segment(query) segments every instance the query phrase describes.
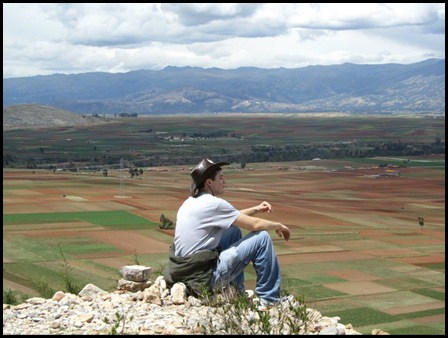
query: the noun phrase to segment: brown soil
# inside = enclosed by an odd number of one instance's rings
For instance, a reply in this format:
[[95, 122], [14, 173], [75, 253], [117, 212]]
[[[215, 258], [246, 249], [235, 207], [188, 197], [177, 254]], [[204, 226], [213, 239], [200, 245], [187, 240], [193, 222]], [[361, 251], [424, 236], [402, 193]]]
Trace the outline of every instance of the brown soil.
[[[272, 169], [276, 164], [264, 169], [261, 164], [253, 170], [234, 170], [226, 177], [228, 184], [225, 198], [239, 208], [245, 208], [267, 200], [273, 205], [274, 213], [260, 216], [282, 222], [291, 228], [291, 240], [286, 243], [272, 234], [277, 246], [286, 253], [279, 255], [280, 264], [284, 267], [312, 263], [338, 262], [359, 261], [379, 258], [392, 262], [411, 265], [417, 267], [427, 264], [445, 264], [445, 181], [444, 172], [417, 168], [399, 168], [400, 176], [380, 177], [374, 176], [385, 172], [385, 168], [344, 168], [337, 171], [296, 169], [282, 170]], [[187, 170], [153, 171], [143, 176], [141, 180], [128, 180], [134, 184], [126, 184], [126, 198], [117, 198], [119, 183], [119, 173], [110, 172], [107, 180], [116, 181], [114, 189], [92, 183], [101, 176], [59, 173], [4, 170], [3, 181], [4, 186], [3, 199], [3, 214], [99, 210], [127, 210], [158, 223], [161, 213], [174, 221], [177, 209], [187, 196], [190, 182]], [[137, 254], [163, 253], [168, 251], [169, 244], [148, 235], [147, 231], [114, 231], [82, 222], [68, 225], [55, 224], [3, 228], [3, 236], [25, 235], [33, 238], [38, 237], [52, 238], [76, 236], [88, 237], [120, 249], [117, 253], [78, 255], [78, 258], [87, 259], [116, 268], [131, 263], [127, 257]], [[394, 292], [394, 288], [376, 283], [379, 277], [366, 271], [334, 268], [321, 273], [346, 280], [346, 282], [325, 284], [326, 287], [356, 296]], [[440, 307], [440, 301], [433, 304], [406, 305], [387, 310], [390, 313], [403, 313], [427, 310]], [[305, 167], [306, 163], [290, 163], [291, 168]], [[424, 217], [425, 223], [424, 228], [419, 226], [418, 217]], [[14, 261], [14, 257], [4, 257], [3, 262]], [[166, 230], [165, 234], [173, 237], [173, 231]], [[253, 287], [254, 281], [248, 281], [248, 288]], [[437, 322], [440, 318], [436, 316], [432, 319]]]

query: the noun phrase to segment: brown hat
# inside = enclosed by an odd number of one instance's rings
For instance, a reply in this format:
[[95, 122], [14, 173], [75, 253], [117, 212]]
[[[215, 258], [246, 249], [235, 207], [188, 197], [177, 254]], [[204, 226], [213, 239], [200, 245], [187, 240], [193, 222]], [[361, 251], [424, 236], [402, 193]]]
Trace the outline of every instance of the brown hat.
[[196, 196], [196, 191], [201, 184], [205, 181], [214, 170], [224, 165], [228, 165], [230, 163], [222, 162], [215, 163], [207, 158], [204, 158], [199, 164], [194, 167], [190, 173], [191, 177], [192, 177], [193, 181], [191, 185], [191, 192], [192, 196]]

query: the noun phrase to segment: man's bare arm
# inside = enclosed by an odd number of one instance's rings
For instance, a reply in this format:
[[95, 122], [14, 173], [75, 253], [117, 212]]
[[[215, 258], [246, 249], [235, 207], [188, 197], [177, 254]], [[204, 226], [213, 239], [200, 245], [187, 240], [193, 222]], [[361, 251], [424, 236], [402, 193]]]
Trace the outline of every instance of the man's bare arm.
[[265, 231], [275, 230], [275, 231], [279, 237], [283, 237], [287, 241], [290, 237], [290, 229], [281, 223], [247, 215], [243, 213], [238, 217], [233, 224], [236, 226], [249, 231], [256, 231], [267, 230]]
[[271, 213], [273, 210], [271, 204], [265, 201], [263, 201], [263, 202], [256, 206], [249, 208], [241, 210], [239, 211], [242, 213], [249, 216], [253, 216], [258, 213], [261, 212], [266, 212]]

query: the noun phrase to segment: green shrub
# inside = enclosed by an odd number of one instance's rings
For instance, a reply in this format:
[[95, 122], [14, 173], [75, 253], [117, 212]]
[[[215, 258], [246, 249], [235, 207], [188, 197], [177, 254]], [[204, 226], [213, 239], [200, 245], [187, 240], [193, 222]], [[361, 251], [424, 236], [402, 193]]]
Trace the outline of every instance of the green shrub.
[[29, 278], [30, 281], [34, 290], [36, 290], [41, 296], [42, 297], [46, 299], [49, 299], [53, 297], [56, 291], [50, 287], [47, 281], [42, 277], [41, 279]]
[[17, 305], [24, 302], [25, 300], [29, 298], [29, 296], [16, 291], [11, 290], [13, 289], [3, 290], [3, 304]]

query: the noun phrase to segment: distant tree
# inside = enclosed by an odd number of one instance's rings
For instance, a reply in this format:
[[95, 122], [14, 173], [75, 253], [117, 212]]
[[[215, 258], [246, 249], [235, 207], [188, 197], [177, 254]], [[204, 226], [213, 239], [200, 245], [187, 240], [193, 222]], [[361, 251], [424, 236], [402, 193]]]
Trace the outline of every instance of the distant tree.
[[424, 218], [422, 217], [418, 217], [420, 227], [423, 227], [424, 225]]
[[138, 175], [142, 174], [143, 170], [142, 169], [134, 168], [129, 168], [128, 172], [130, 173], [132, 179], [135, 176], [140, 176]]
[[174, 223], [170, 219], [166, 218], [164, 214], [161, 214], [160, 219], [161, 224], [159, 226], [160, 229], [173, 229], [174, 227]]
[[120, 113], [119, 116], [122, 117], [136, 117], [139, 115], [136, 113]]
[[32, 160], [28, 160], [26, 164], [26, 168], [29, 169], [35, 169], [37, 168], [37, 164], [35, 163], [34, 159], [30, 159]]
[[17, 157], [15, 155], [11, 154], [4, 154], [3, 157], [3, 166], [9, 165], [17, 161]]

